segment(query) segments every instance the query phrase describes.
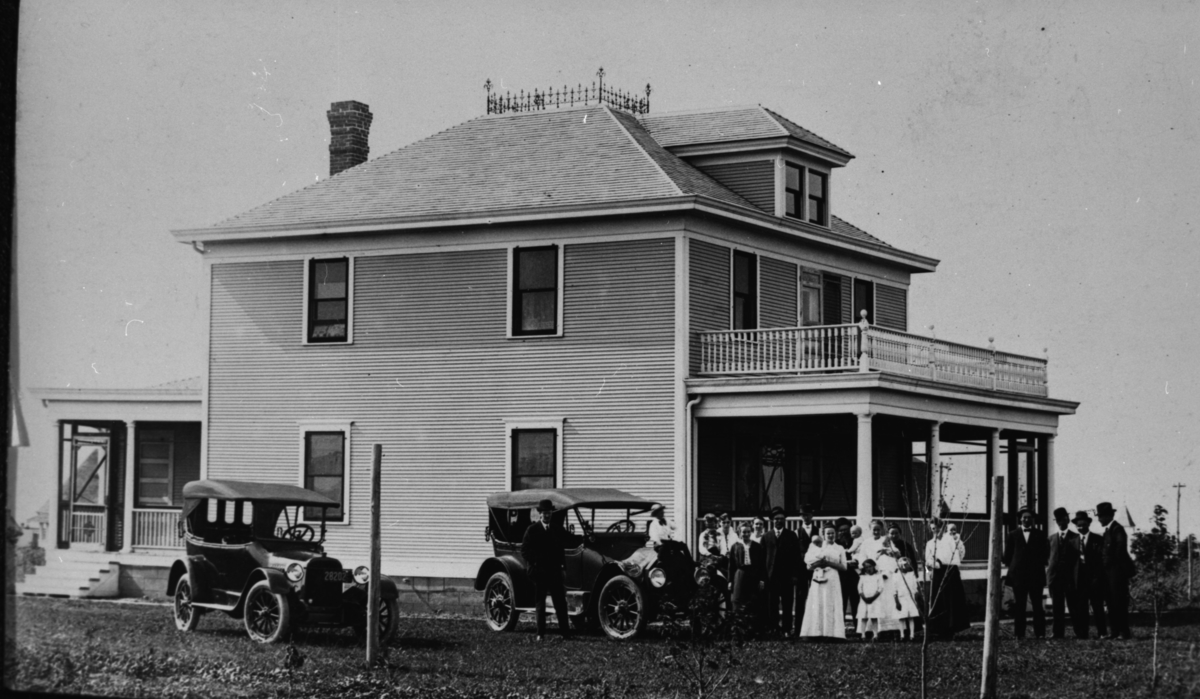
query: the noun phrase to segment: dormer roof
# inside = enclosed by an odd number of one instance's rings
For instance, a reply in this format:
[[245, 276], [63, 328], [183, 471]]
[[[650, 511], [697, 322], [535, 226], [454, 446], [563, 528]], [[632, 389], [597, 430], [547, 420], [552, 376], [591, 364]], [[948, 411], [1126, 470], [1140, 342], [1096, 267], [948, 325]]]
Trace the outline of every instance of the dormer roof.
[[752, 105], [643, 115], [639, 119], [657, 142], [670, 149], [713, 144], [728, 144], [790, 137], [836, 156], [837, 161], [844, 162], [855, 157], [850, 152], [760, 105]]

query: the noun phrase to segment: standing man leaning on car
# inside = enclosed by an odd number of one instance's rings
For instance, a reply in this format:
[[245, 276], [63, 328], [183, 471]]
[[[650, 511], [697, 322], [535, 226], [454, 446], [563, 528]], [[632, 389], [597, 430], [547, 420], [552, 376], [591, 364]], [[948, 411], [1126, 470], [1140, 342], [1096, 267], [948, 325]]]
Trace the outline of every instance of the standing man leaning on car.
[[553, 522], [554, 504], [548, 499], [542, 499], [537, 508], [541, 520], [526, 528], [521, 547], [521, 552], [529, 568], [529, 572], [534, 584], [537, 633], [536, 641], [542, 641], [545, 633], [546, 617], [546, 595], [551, 597], [563, 639], [570, 637], [570, 630], [564, 583], [565, 548], [568, 542], [566, 533], [561, 524]]

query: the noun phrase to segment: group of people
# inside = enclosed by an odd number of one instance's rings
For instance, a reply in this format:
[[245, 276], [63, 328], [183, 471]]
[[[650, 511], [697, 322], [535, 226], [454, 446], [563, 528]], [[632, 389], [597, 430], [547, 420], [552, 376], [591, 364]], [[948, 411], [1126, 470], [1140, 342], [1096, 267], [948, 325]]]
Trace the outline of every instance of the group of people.
[[[1045, 637], [1045, 614], [1042, 592], [1047, 587], [1051, 597], [1053, 638], [1064, 638], [1066, 628], [1066, 614], [1068, 610], [1075, 637], [1089, 638], [1090, 620], [1094, 620], [1099, 637], [1114, 639], [1131, 637], [1128, 616], [1130, 578], [1134, 576], [1134, 564], [1129, 554], [1127, 533], [1115, 518], [1116, 512], [1110, 502], [1102, 502], [1095, 508], [1101, 531], [1093, 532], [1091, 519], [1086, 511], [1078, 511], [1072, 519], [1065, 508], [1059, 507], [1052, 513], [1057, 530], [1049, 534], [1035, 527], [1035, 513], [1027, 508], [1018, 511], [1019, 527], [1008, 534], [1002, 559], [1008, 569], [1006, 580], [1014, 595], [1014, 634], [1019, 639], [1024, 638], [1026, 627], [1026, 603], [1031, 601], [1034, 635], [1039, 638]], [[1077, 531], [1071, 531], [1070, 524], [1075, 525]]]
[[799, 528], [788, 529], [786, 512], [780, 507], [772, 511], [769, 525], [761, 517], [735, 526], [730, 515], [705, 515], [705, 529], [700, 536], [698, 554], [709, 562], [722, 561], [730, 584], [729, 600], [735, 613], [750, 617], [761, 632], [789, 637], [814, 638], [847, 638], [846, 617], [852, 619], [853, 633], [876, 640], [882, 632], [894, 631], [911, 640], [920, 614], [917, 570], [922, 563], [932, 570], [933, 580], [929, 587], [931, 631], [947, 636], [968, 627], [965, 596], [958, 571], [965, 549], [954, 528], [935, 520], [924, 561], [919, 561], [912, 545], [903, 538], [900, 526], [872, 520], [868, 536], [846, 518], [816, 523], [811, 506], [803, 506]]

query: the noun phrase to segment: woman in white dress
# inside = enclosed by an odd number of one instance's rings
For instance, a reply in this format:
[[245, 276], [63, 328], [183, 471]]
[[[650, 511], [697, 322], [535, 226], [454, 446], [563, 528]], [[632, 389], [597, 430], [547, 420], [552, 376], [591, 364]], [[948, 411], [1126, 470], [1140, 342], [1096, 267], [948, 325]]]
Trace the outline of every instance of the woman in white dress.
[[[898, 631], [901, 627], [897, 616], [895, 583], [897, 579], [898, 565], [898, 553], [886, 535], [886, 526], [881, 520], [873, 520], [870, 524], [870, 534], [862, 539], [855, 558], [859, 563], [860, 568], [864, 561], [873, 559], [880, 579], [876, 583], [880, 588], [880, 602], [874, 612], [878, 614], [877, 622], [871, 630], [876, 633], [883, 631]], [[863, 618], [860, 613], [857, 618]]]
[[845, 639], [845, 620], [843, 614], [842, 592], [838, 572], [847, 570], [845, 549], [835, 541], [836, 531], [832, 525], [826, 525], [822, 531], [823, 541], [821, 546], [810, 546], [804, 558], [806, 565], [813, 573], [800, 632], [800, 637]]

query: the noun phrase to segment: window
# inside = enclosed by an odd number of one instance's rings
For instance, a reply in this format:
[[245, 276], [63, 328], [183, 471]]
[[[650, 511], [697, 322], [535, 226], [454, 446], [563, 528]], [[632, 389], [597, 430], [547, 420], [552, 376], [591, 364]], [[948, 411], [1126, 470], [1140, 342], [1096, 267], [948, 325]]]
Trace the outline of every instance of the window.
[[836, 275], [823, 274], [823, 325], [834, 325], [843, 323], [842, 298], [842, 278]]
[[555, 335], [559, 333], [559, 246], [546, 246], [527, 248], [514, 248], [512, 262], [512, 318], [511, 335], [516, 336]]
[[175, 505], [173, 498], [174, 445], [173, 434], [171, 430], [139, 430], [138, 439], [137, 475], [135, 501], [137, 507], [171, 507]]
[[[302, 425], [301, 430], [301, 452], [302, 464], [300, 486], [325, 496], [339, 503], [339, 507], [331, 507], [326, 510], [326, 522], [349, 524], [349, 477], [348, 468], [349, 460], [350, 424], [338, 425]], [[322, 507], [305, 507], [301, 519], [308, 520], [319, 519]]]
[[553, 429], [516, 429], [511, 432], [512, 445], [511, 452], [511, 491], [539, 488], [555, 488], [557, 479], [557, 432]]
[[309, 260], [307, 271], [307, 301], [306, 312], [307, 320], [306, 341], [312, 343], [350, 342], [350, 322], [351, 263], [348, 258]]
[[826, 175], [809, 169], [808, 174], [808, 221], [820, 225], [826, 225]]
[[874, 284], [869, 281], [861, 279], [855, 279], [853, 287], [853, 306], [854, 314], [851, 322], [857, 323], [862, 319], [861, 311], [867, 311], [867, 320], [874, 325], [875, 321], [874, 304]]
[[819, 272], [814, 271], [802, 270], [800, 276], [799, 318], [802, 326], [820, 325], [822, 316], [821, 295], [821, 277]]
[[801, 184], [802, 172], [801, 168], [791, 165], [786, 165], [786, 172], [785, 191], [786, 207], [785, 212], [788, 217], [803, 218], [803, 209], [804, 202]]
[[732, 329], [757, 329], [757, 260], [754, 254], [734, 250], [733, 257], [733, 270]]

